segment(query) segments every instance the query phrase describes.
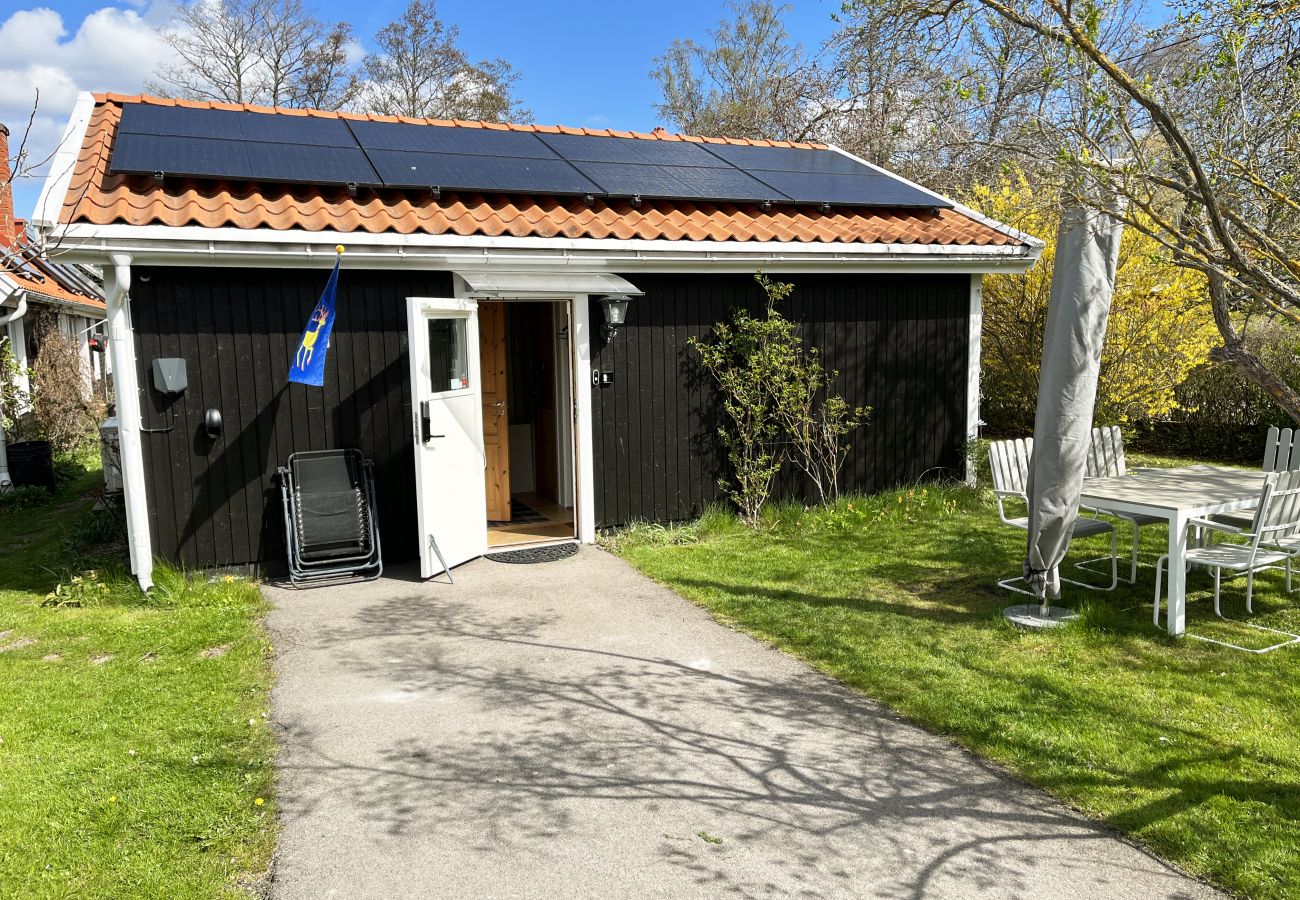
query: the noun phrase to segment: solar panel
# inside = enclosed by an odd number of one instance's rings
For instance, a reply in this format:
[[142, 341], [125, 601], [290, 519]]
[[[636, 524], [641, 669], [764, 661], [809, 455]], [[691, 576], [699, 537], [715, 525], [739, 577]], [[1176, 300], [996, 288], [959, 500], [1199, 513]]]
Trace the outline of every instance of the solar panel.
[[166, 136], [120, 133], [116, 135], [111, 167], [114, 172], [152, 173], [161, 171], [173, 174], [246, 180], [251, 178], [245, 143], [237, 140], [215, 140], [204, 138]]
[[797, 203], [826, 203], [845, 205], [915, 208], [951, 207], [951, 204], [888, 175], [878, 173], [857, 175], [764, 171], [754, 171], [754, 175]]
[[356, 148], [356, 142], [345, 123], [338, 119], [293, 115], [276, 115], [243, 111], [200, 109], [139, 104], [125, 104], [118, 132], [144, 135], [192, 137], [225, 140], [242, 139], [292, 144], [309, 144]]
[[947, 207], [951, 204], [841, 153], [827, 150], [428, 125], [132, 103], [124, 104], [109, 170], [256, 181], [331, 184], [354, 183], [367, 186], [543, 194], [562, 194], [749, 202], [759, 201], [909, 208]]
[[774, 147], [728, 144], [709, 144], [706, 151], [746, 171], [759, 170], [828, 173], [859, 174], [873, 171], [842, 153], [826, 150]]
[[124, 104], [117, 133], [142, 134], [146, 135], [202, 137], [220, 139], [238, 138], [243, 135], [238, 123], [240, 113], [232, 111], [160, 106], [148, 104]]
[[697, 167], [732, 168], [728, 162], [714, 156], [694, 142], [649, 140], [644, 139], [558, 134], [539, 134], [538, 137], [561, 157], [573, 162], [639, 163], [666, 166], [692, 166]]
[[235, 113], [239, 118], [239, 126], [245, 140], [279, 143], [340, 147], [356, 149], [357, 143], [345, 122], [339, 119], [284, 115], [273, 115], [251, 112]]
[[680, 198], [710, 200], [754, 201], [781, 199], [779, 194], [747, 174], [733, 168], [688, 167], [614, 163], [578, 162], [577, 166], [590, 178], [601, 185], [605, 193], [618, 196], [639, 196], [655, 198]]
[[359, 185], [378, 186], [383, 183], [364, 153], [354, 145], [350, 148], [247, 141], [244, 145], [247, 152], [249, 169], [252, 179], [261, 181], [336, 184], [355, 183]]
[[118, 134], [111, 165], [114, 171], [147, 173], [160, 172], [171, 175], [258, 181], [377, 185], [382, 183], [359, 148], [324, 147], [278, 143], [132, 134]]
[[567, 162], [557, 159], [535, 159], [385, 150], [371, 150], [368, 155], [386, 186], [394, 187], [414, 187], [532, 193], [587, 194], [602, 194], [602, 189], [577, 171]]
[[559, 159], [558, 155], [540, 141], [535, 133], [473, 128], [446, 127], [354, 120], [348, 123], [360, 146], [366, 150], [392, 150], [540, 159]]
[[774, 188], [794, 202], [924, 208], [951, 208], [952, 204], [910, 185], [898, 178], [863, 164], [842, 153], [826, 150], [709, 143], [708, 150]]

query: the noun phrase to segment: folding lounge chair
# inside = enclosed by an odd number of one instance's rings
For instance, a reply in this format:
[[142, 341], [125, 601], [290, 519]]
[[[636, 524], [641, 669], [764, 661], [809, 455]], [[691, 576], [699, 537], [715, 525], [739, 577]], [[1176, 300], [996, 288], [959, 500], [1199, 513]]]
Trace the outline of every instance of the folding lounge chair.
[[295, 585], [346, 578], [375, 579], [382, 573], [382, 558], [373, 481], [373, 464], [354, 449], [302, 452], [290, 455], [287, 465], [278, 469], [283, 503], [290, 578]]
[[[1224, 569], [1247, 576], [1246, 611], [1252, 612], [1254, 573], [1284, 564], [1290, 589], [1292, 551], [1285, 549], [1285, 544], [1300, 528], [1300, 471], [1268, 473], [1249, 531], [1244, 531], [1213, 519], [1192, 519], [1188, 526], [1231, 535], [1244, 539], [1246, 543], [1215, 543], [1187, 550], [1186, 562], [1214, 569], [1214, 614], [1224, 619], [1220, 607], [1221, 576]], [[1300, 641], [1300, 635], [1242, 621], [1245, 626], [1261, 631], [1284, 636], [1286, 640], [1262, 649], [1248, 648], [1227, 642], [1188, 633], [1194, 639], [1256, 654], [1265, 653]], [[1165, 554], [1158, 562], [1153, 614], [1153, 621], [1158, 627], [1162, 594], [1162, 575], [1168, 560]]]
[[[1007, 514], [1005, 501], [1012, 499], [1028, 504], [1027, 488], [1029, 464], [1032, 453], [1033, 439], [1017, 439], [990, 442], [989, 457], [1000, 520], [1006, 524], [1027, 531], [1029, 527], [1029, 516], [1013, 517]], [[1115, 527], [1108, 522], [1091, 517], [1079, 516], [1074, 524], [1073, 537], [1085, 537], [1110, 533], [1111, 583], [1107, 586], [1095, 585], [1064, 578], [1060, 581], [1090, 590], [1113, 591], [1118, 583], [1118, 563]], [[1026, 580], [1022, 575], [998, 581], [998, 586], [1013, 592], [1034, 596], [1034, 592], [1014, 585]]]
[[[1127, 475], [1127, 466], [1121, 429], [1117, 426], [1105, 426], [1092, 429], [1092, 439], [1085, 471], [1086, 477], [1122, 477]], [[1130, 577], [1122, 580], [1129, 584], [1136, 584], [1140, 541], [1140, 530], [1143, 526], [1166, 523], [1166, 519], [1145, 514], [1120, 511], [1101, 507], [1092, 509], [1101, 514], [1125, 520], [1130, 524], [1132, 531], [1130, 562]], [[1103, 557], [1076, 563], [1076, 568], [1092, 571], [1089, 564], [1104, 561]]]

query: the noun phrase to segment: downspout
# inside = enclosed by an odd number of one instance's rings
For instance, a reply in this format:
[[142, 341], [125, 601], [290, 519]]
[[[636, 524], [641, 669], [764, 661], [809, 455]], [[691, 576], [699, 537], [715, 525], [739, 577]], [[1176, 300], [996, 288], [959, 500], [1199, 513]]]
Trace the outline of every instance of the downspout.
[[[0, 491], [7, 491], [13, 487], [12, 480], [7, 465], [7, 459], [6, 438], [3, 426], [3, 402], [0, 398]], [[27, 295], [23, 289], [15, 289], [5, 298], [5, 302], [16, 297], [17, 305], [13, 312], [0, 316], [0, 327], [6, 327], [9, 323], [21, 319], [27, 311]]]
[[152, 574], [153, 562], [140, 429], [142, 422], [133, 334], [129, 306], [132, 256], [124, 253], [114, 253], [110, 255], [111, 268], [105, 271], [110, 351], [113, 365], [114, 390], [119, 428], [119, 462], [123, 484], [131, 568], [142, 590], [147, 591], [153, 587]]

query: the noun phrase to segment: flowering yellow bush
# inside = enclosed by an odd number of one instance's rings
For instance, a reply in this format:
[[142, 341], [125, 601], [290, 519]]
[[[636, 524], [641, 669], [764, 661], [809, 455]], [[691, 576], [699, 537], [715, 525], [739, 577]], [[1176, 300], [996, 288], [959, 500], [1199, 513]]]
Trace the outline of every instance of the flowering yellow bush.
[[[1173, 265], [1157, 242], [1129, 227], [1122, 240], [1115, 292], [1101, 364], [1095, 419], [1099, 423], [1120, 423], [1159, 417], [1175, 407], [1175, 389], [1197, 365], [1205, 362], [1218, 337], [1207, 303], [1204, 276]], [[1022, 175], [1011, 175], [991, 185], [975, 187], [967, 202], [987, 215], [1048, 241], [1040, 260], [1026, 275], [989, 275], [984, 280], [982, 415], [994, 433], [1032, 431], [1042, 344], [1059, 221], [1059, 205], [1047, 203]]]

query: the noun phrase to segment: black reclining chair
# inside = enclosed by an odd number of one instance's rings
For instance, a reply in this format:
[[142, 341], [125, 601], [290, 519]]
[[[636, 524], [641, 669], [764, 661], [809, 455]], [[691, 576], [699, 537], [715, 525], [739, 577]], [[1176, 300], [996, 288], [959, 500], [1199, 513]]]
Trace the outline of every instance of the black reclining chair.
[[372, 463], [354, 449], [303, 452], [291, 454], [286, 466], [278, 468], [284, 511], [286, 538], [291, 582], [296, 585], [351, 578], [373, 580], [382, 574], [382, 557], [377, 521]]

